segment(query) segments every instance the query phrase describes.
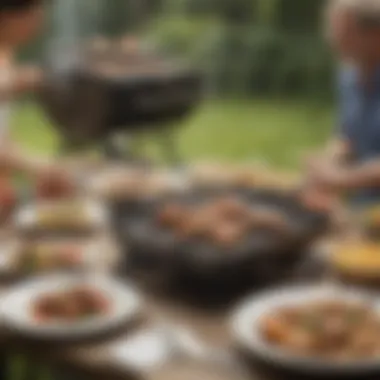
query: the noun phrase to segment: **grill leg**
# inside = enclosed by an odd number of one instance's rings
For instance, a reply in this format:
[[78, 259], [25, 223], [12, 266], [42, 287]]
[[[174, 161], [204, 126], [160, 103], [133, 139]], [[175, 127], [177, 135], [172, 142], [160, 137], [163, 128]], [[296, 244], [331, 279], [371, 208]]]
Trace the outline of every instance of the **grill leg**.
[[[101, 150], [105, 157], [112, 160], [132, 163], [141, 162], [146, 164], [146, 161], [142, 159], [139, 155], [138, 149], [136, 149], [136, 141], [135, 136], [119, 135], [115, 135], [102, 142], [100, 146]], [[176, 135], [171, 131], [165, 131], [160, 132], [156, 135], [157, 141], [161, 149], [162, 155], [167, 163], [176, 166], [182, 165], [184, 162], [179, 152], [178, 145], [176, 139]], [[82, 144], [77, 144], [74, 142], [67, 140], [63, 140], [60, 145], [60, 155], [71, 154], [69, 153], [77, 152], [86, 148], [86, 145]]]
[[78, 144], [68, 140], [62, 140], [59, 147], [59, 154], [62, 156], [66, 156], [64, 155], [71, 154], [77, 152], [86, 148], [83, 144]]
[[140, 136], [122, 135], [117, 136], [119, 137], [114, 136], [114, 138], [106, 140], [103, 146], [103, 150], [105, 157], [114, 160], [133, 164], [144, 165], [150, 165], [149, 161], [141, 156], [141, 150], [138, 145]]
[[169, 164], [177, 166], [183, 164], [183, 161], [179, 152], [178, 146], [175, 136], [176, 138], [175, 134], [170, 131], [163, 131], [160, 135], [160, 143], [162, 150], [163, 155], [165, 159]]
[[136, 160], [135, 154], [133, 152], [133, 142], [131, 138], [126, 139], [124, 135], [116, 137], [109, 139], [104, 143], [103, 148], [104, 153], [107, 158], [114, 160], [118, 160], [127, 161], [127, 162]]

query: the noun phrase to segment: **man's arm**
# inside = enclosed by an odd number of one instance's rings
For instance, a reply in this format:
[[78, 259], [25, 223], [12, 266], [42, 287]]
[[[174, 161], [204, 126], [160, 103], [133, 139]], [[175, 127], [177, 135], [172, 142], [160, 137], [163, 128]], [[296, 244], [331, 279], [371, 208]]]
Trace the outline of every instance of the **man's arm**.
[[310, 157], [307, 163], [307, 183], [311, 182], [314, 183], [316, 178], [320, 177], [321, 173], [325, 172], [329, 168], [334, 168], [343, 166], [347, 165], [350, 161], [352, 157], [352, 151], [349, 142], [342, 138], [337, 138], [330, 141], [325, 149], [317, 154]]
[[332, 161], [327, 160], [316, 166], [310, 175], [311, 181], [314, 185], [316, 187], [330, 191], [341, 191], [372, 187], [380, 187], [380, 157], [377, 158], [362, 164], [350, 164], [346, 162]]
[[29, 176], [33, 177], [40, 173], [48, 163], [44, 160], [40, 158], [26, 154], [15, 144], [13, 144], [11, 139], [6, 135], [1, 137], [0, 146], [0, 169], [23, 172]]
[[71, 195], [75, 193], [76, 189], [75, 181], [73, 177], [62, 164], [51, 160], [43, 159], [23, 154], [22, 152], [9, 145], [7, 149], [2, 149], [0, 144], [0, 169], [19, 171], [27, 175], [36, 185], [39, 196], [51, 198]]
[[17, 70], [9, 81], [0, 82], [0, 101], [7, 101], [15, 99], [18, 96], [31, 92], [35, 90], [41, 85], [42, 81], [42, 72], [38, 68], [32, 67], [25, 67]]
[[336, 179], [332, 178], [331, 185], [337, 188], [346, 189], [352, 189], [372, 187], [380, 187], [380, 158], [377, 158], [366, 163], [359, 165], [352, 166], [343, 168], [340, 168], [340, 172], [335, 173]]
[[352, 151], [350, 145], [345, 138], [336, 138], [329, 143], [324, 151], [313, 157], [308, 163], [308, 169], [306, 177], [300, 192], [300, 199], [311, 208], [320, 211], [330, 212], [331, 210], [335, 209], [338, 203], [337, 193], [343, 184], [340, 176], [342, 172], [341, 168], [346, 166], [352, 156]]
[[325, 158], [335, 164], [339, 163], [343, 164], [348, 162], [352, 157], [352, 152], [350, 144], [346, 139], [342, 138], [336, 138], [328, 143], [327, 147], [324, 153]]

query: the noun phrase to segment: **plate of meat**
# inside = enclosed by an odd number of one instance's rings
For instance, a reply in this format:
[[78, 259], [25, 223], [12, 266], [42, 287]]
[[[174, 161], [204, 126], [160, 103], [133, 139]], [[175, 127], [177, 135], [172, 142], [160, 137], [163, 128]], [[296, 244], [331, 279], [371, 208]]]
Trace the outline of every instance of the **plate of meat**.
[[344, 375], [361, 374], [380, 370], [380, 300], [373, 294], [340, 287], [328, 286], [293, 287], [273, 290], [253, 297], [245, 301], [232, 316], [232, 330], [236, 340], [247, 352], [268, 363], [288, 370], [317, 375]]
[[83, 338], [107, 331], [128, 322], [137, 315], [140, 305], [140, 298], [136, 291], [130, 285], [119, 282], [102, 275], [80, 276], [60, 275], [62, 276], [48, 276], [26, 282], [12, 289], [4, 296], [2, 304], [2, 313], [7, 326], [26, 336], [34, 338], [60, 339]]

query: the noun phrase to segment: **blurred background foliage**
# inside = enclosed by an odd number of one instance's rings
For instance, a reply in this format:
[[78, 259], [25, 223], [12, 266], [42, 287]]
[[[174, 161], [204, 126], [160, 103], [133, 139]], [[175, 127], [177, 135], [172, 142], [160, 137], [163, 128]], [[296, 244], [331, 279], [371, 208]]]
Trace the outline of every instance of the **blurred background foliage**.
[[[208, 80], [208, 87], [212, 93], [220, 95], [274, 95], [327, 97], [331, 96], [333, 67], [332, 60], [323, 37], [321, 23], [324, 0], [108, 0], [102, 11], [102, 32], [109, 34], [119, 34], [126, 31], [140, 31], [148, 39], [165, 51], [189, 60], [203, 69]], [[39, 55], [46, 42], [46, 37], [27, 52], [27, 57]], [[93, 5], [98, 2], [91, 0]]]
[[184, 55], [203, 67], [208, 76], [211, 89], [217, 93], [253, 95], [300, 95], [323, 96], [330, 95], [333, 69], [331, 57], [324, 41], [321, 25], [321, 14], [324, 4], [323, 0], [162, 0], [160, 11], [155, 13], [148, 34], [158, 44], [176, 54]]

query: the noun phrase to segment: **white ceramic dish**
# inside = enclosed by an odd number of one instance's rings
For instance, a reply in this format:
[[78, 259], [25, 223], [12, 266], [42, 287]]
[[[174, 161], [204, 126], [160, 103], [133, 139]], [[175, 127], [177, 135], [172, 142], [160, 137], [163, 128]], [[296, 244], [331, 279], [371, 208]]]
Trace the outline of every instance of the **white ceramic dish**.
[[[1, 305], [2, 313], [5, 325], [23, 335], [34, 338], [47, 339], [57, 339], [61, 340], [83, 338], [89, 337], [104, 332], [128, 322], [136, 316], [139, 311], [141, 302], [139, 295], [131, 286], [102, 275], [73, 276], [65, 275], [60, 276], [48, 276], [29, 281], [17, 286], [4, 295]], [[111, 306], [111, 310], [109, 314], [76, 323], [42, 323], [35, 320], [32, 314], [33, 304], [41, 295], [69, 288], [77, 284], [80, 285], [85, 284], [89, 284], [103, 293], [110, 300]]]
[[[15, 225], [22, 230], [28, 230], [39, 229], [40, 227], [38, 224], [38, 213], [50, 209], [54, 209], [55, 205], [59, 204], [59, 200], [58, 203], [54, 202], [44, 202], [33, 204], [28, 205], [22, 208], [16, 213], [15, 220]], [[104, 205], [98, 202], [92, 200], [86, 199], [78, 202], [83, 205], [83, 206], [88, 218], [90, 228], [99, 228], [107, 225], [109, 220], [109, 216], [107, 210]]]
[[320, 287], [310, 286], [308, 287], [293, 287], [274, 290], [248, 299], [235, 311], [231, 319], [231, 328], [237, 343], [244, 349], [265, 362], [279, 366], [283, 368], [307, 374], [331, 375], [350, 375], [355, 374], [360, 375], [375, 371], [380, 371], [380, 359], [374, 359], [346, 362], [337, 362], [310, 357], [295, 356], [288, 352], [268, 344], [261, 335], [259, 325], [261, 318], [281, 307], [292, 305], [301, 305], [310, 301], [327, 300], [339, 300], [357, 303], [371, 303], [380, 312], [380, 300], [373, 294], [335, 286], [326, 286]]

